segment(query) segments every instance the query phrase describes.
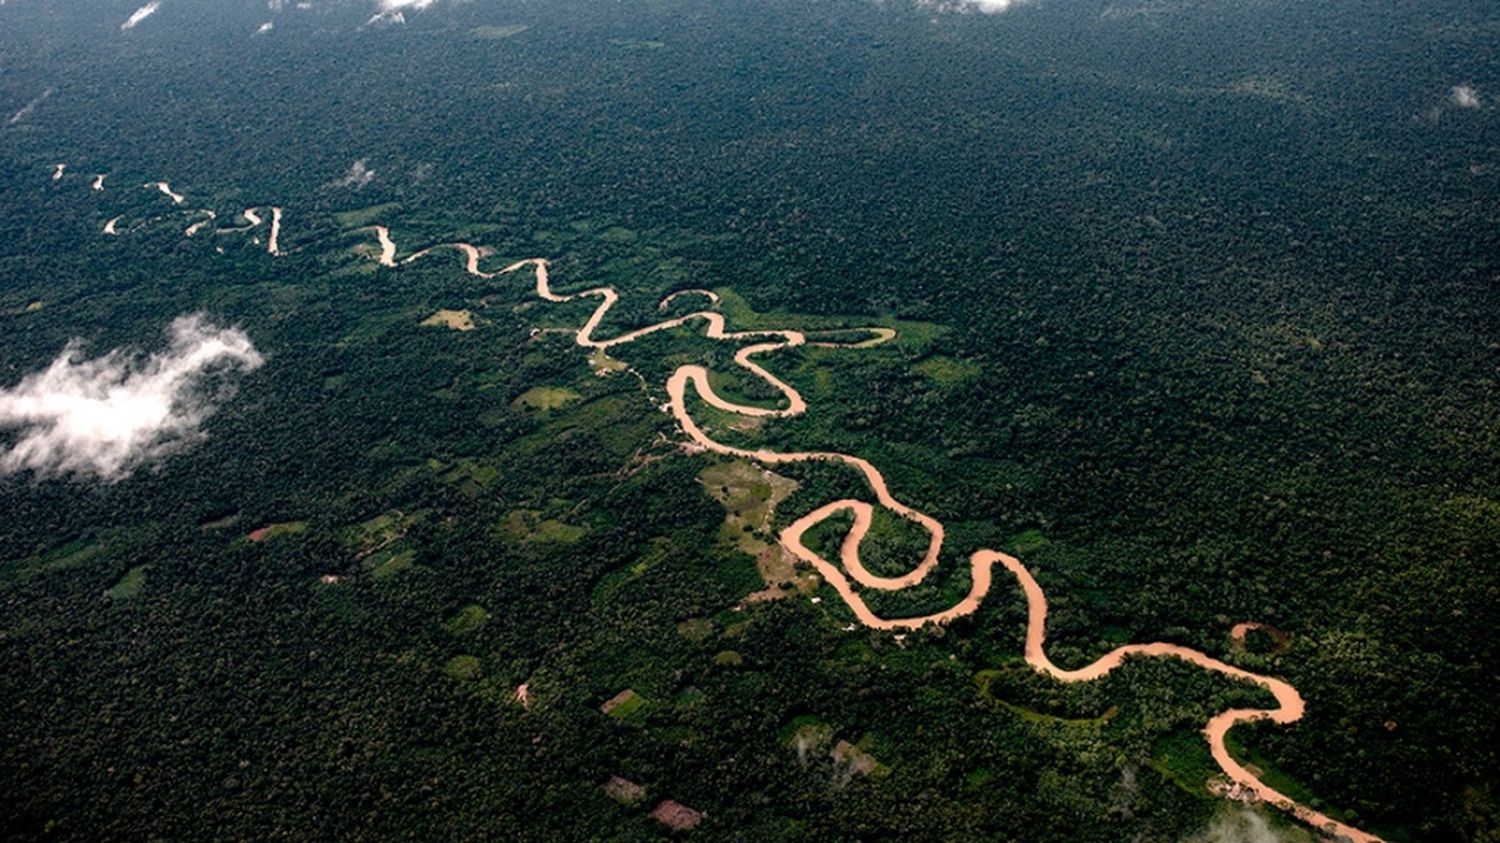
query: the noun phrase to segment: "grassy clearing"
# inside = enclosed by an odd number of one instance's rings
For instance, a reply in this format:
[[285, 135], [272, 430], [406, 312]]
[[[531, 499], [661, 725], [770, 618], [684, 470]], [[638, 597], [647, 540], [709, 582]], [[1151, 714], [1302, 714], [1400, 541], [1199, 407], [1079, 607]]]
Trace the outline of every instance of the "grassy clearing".
[[817, 588], [817, 578], [810, 574], [799, 574], [791, 558], [779, 543], [768, 539], [776, 506], [791, 495], [800, 486], [796, 481], [756, 467], [743, 460], [735, 460], [708, 466], [698, 476], [708, 494], [725, 507], [726, 515], [719, 532], [719, 540], [754, 558], [766, 589], [750, 595], [751, 600], [773, 599], [792, 593], [785, 585], [810, 594]]
[[477, 604], [470, 604], [463, 607], [445, 622], [445, 627], [451, 634], [460, 636], [469, 634], [478, 630], [487, 621], [488, 615], [485, 609]]
[[542, 519], [539, 510], [514, 510], [508, 514], [499, 526], [500, 533], [507, 538], [518, 541], [545, 543], [572, 544], [582, 539], [589, 532], [587, 527], [567, 524], [555, 519]]
[[977, 364], [945, 356], [933, 356], [913, 366], [915, 370], [940, 386], [952, 386], [972, 380], [980, 374], [981, 369]]
[[567, 405], [581, 397], [576, 391], [565, 387], [556, 387], [538, 386], [527, 390], [514, 400], [513, 406], [527, 408], [544, 412], [549, 412]]
[[369, 571], [374, 579], [379, 580], [387, 579], [413, 567], [416, 554], [415, 550], [401, 548], [400, 546], [393, 546], [374, 553], [367, 557], [363, 563], [365, 569]]
[[104, 549], [104, 545], [100, 543], [92, 544], [81, 542], [72, 542], [47, 554], [43, 558], [40, 568], [45, 571], [55, 571], [76, 567], [90, 560]]
[[588, 359], [588, 363], [592, 370], [601, 376], [615, 373], [626, 370], [628, 365], [609, 356], [603, 348], [593, 350]]
[[626, 688], [599, 706], [601, 712], [621, 722], [637, 720], [641, 717], [647, 704], [646, 700], [631, 689]]
[[466, 496], [474, 497], [481, 493], [496, 481], [500, 475], [499, 469], [495, 466], [468, 458], [462, 458], [450, 466], [435, 460], [429, 460], [428, 464], [434, 471], [441, 472], [441, 478], [444, 482], [457, 485]]
[[75, 540], [38, 556], [29, 557], [17, 563], [0, 566], [0, 581], [5, 581], [17, 576], [29, 576], [53, 572], [81, 566], [91, 560], [105, 550], [104, 543], [93, 543], [82, 540]]
[[1034, 552], [1049, 544], [1048, 540], [1040, 530], [1034, 529], [1029, 529], [1018, 534], [1009, 541], [1008, 545], [1010, 554], [1020, 556]]
[[623, 805], [632, 806], [637, 804], [644, 800], [646, 793], [645, 788], [635, 783], [616, 775], [611, 775], [610, 779], [601, 787], [610, 798]]
[[290, 521], [269, 524], [250, 532], [246, 537], [250, 542], [259, 542], [282, 536], [304, 534], [308, 529], [309, 525], [308, 521]]
[[[772, 504], [772, 485], [765, 472], [744, 460], [734, 460], [709, 466], [699, 473], [699, 479], [710, 495], [723, 505], [730, 514], [741, 520], [758, 526], [767, 520]], [[794, 487], [794, 481], [786, 480]]]
[[127, 600], [139, 594], [145, 584], [147, 570], [150, 565], [141, 565], [129, 569], [119, 582], [105, 592], [111, 601]]
[[481, 676], [482, 668], [479, 658], [472, 655], [459, 655], [451, 658], [447, 663], [444, 670], [447, 675], [457, 680], [466, 681], [476, 680]]
[[399, 203], [383, 203], [362, 208], [333, 214], [335, 221], [342, 228], [357, 228], [367, 226], [377, 222], [382, 218], [399, 210]]
[[714, 626], [712, 622], [703, 618], [691, 618], [678, 623], [677, 630], [682, 636], [696, 643], [706, 640], [714, 631]]
[[432, 315], [421, 321], [419, 325], [425, 327], [443, 327], [462, 332], [474, 331], [475, 326], [472, 313], [468, 310], [462, 310], [440, 309]]
[[428, 510], [420, 510], [407, 514], [395, 509], [369, 519], [359, 524], [344, 528], [340, 532], [340, 538], [343, 543], [361, 553], [369, 553], [393, 543], [403, 537], [411, 527], [425, 518]]
[[782, 741], [797, 751], [800, 760], [805, 763], [810, 756], [820, 753], [832, 744], [833, 730], [831, 726], [810, 715], [803, 715], [793, 719], [789, 725], [783, 728], [781, 734]]

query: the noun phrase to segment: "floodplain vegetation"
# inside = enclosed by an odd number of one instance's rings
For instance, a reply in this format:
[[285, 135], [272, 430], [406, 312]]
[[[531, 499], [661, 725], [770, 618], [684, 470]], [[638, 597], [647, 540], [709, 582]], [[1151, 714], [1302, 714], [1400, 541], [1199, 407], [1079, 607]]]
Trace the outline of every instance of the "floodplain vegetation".
[[[684, 362], [707, 366], [727, 399], [771, 403], [779, 396], [732, 366], [733, 349], [688, 327], [591, 355], [572, 343], [592, 304], [539, 303], [520, 276], [477, 282], [454, 253], [385, 269], [367, 225], [390, 225], [400, 243], [482, 242], [495, 263], [546, 256], [559, 290], [610, 283], [623, 293], [604, 335], [660, 320], [655, 304], [674, 289], [712, 288], [732, 329], [795, 328], [843, 343], [873, 324], [896, 336], [860, 350], [796, 347], [763, 361], [808, 400], [806, 415], [752, 422], [695, 406], [698, 421], [729, 445], [854, 453], [879, 465], [897, 496], [948, 525], [940, 571], [916, 590], [868, 596], [881, 615], [923, 615], [967, 592], [968, 553], [989, 546], [1022, 558], [1050, 597], [1049, 655], [1072, 668], [1127, 642], [1169, 640], [1296, 685], [1308, 706], [1297, 724], [1238, 727], [1233, 753], [1286, 795], [1391, 841], [1492, 840], [1500, 833], [1495, 691], [1500, 488], [1498, 118], [1452, 102], [1453, 84], [1500, 91], [1493, 11], [1448, 1], [1371, 12], [1339, 3], [1227, 9], [1161, 2], [1036, 3], [994, 17], [863, 2], [549, 3], [442, 4], [399, 27], [361, 29], [355, 8], [316, 7], [251, 40], [261, 8], [200, 17], [168, 4], [125, 36], [82, 4], [0, 7], [0, 55], [29, 57], [0, 77], [0, 116], [16, 113], [50, 85], [57, 92], [0, 134], [0, 387], [45, 365], [75, 335], [95, 350], [150, 346], [170, 318], [201, 309], [244, 328], [266, 358], [204, 424], [205, 439], [119, 482], [0, 477], [0, 828], [8, 840], [294, 837], [505, 839], [854, 839], [1179, 840], [1244, 818], [1219, 795], [1201, 724], [1228, 706], [1265, 706], [1265, 694], [1176, 662], [1139, 660], [1089, 685], [1053, 683], [1021, 661], [1026, 604], [1006, 580], [975, 615], [903, 637], [858, 628], [838, 597], [776, 551], [776, 532], [829, 499], [868, 496], [854, 472], [829, 464], [758, 466], [683, 450], [660, 384]], [[159, 181], [227, 220], [249, 205], [286, 208], [278, 257], [246, 235], [185, 238], [176, 218], [101, 235], [109, 219], [148, 222], [173, 211]], [[864, 554], [873, 573], [894, 574], [921, 557], [926, 537], [902, 519], [877, 517]], [[833, 518], [806, 538], [831, 559], [848, 523]], [[1275, 811], [1263, 813], [1274, 834], [1303, 833]], [[357, 159], [376, 175], [345, 184]]]

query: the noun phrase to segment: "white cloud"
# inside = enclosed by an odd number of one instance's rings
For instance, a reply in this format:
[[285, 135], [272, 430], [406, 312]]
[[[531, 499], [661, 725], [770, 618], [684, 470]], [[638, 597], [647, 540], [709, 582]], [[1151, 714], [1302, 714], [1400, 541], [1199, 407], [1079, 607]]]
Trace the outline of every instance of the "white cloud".
[[436, 4], [437, 0], [376, 0], [377, 12], [366, 22], [366, 26], [388, 24], [406, 24], [405, 11], [422, 11]]
[[125, 349], [115, 349], [96, 359], [83, 359], [81, 341], [72, 340], [46, 369], [26, 376], [14, 387], [0, 391], [0, 428], [21, 428], [19, 440], [0, 456], [0, 475], [30, 470], [43, 477], [58, 475], [96, 476], [107, 481], [121, 479], [139, 466], [166, 456], [203, 437], [198, 425], [215, 410], [215, 400], [202, 389], [207, 374], [231, 368], [254, 370], [264, 361], [241, 330], [214, 327], [200, 313], [174, 319], [169, 328], [169, 350], [147, 356]]
[[1262, 814], [1249, 807], [1240, 806], [1236, 808], [1227, 807], [1218, 813], [1205, 829], [1186, 839], [1183, 843], [1285, 843], [1292, 840], [1305, 840], [1305, 836], [1293, 833], [1283, 834], [1272, 828]]
[[1482, 102], [1476, 89], [1471, 86], [1461, 85], [1451, 88], [1451, 98], [1454, 104], [1462, 108], [1481, 108]]
[[968, 12], [975, 11], [987, 14], [996, 14], [1022, 4], [1028, 0], [918, 0], [919, 4], [933, 8], [939, 12]]
[[268, 21], [259, 26], [255, 34], [263, 34], [270, 31], [274, 28], [274, 22]]
[[159, 0], [153, 0], [132, 13], [126, 21], [121, 26], [121, 30], [128, 30], [132, 29], [142, 21], [156, 12], [160, 5]]
[[358, 189], [370, 183], [376, 177], [376, 172], [367, 167], [365, 159], [359, 159], [353, 163], [346, 175], [327, 184], [327, 186], [336, 188], [347, 187]]

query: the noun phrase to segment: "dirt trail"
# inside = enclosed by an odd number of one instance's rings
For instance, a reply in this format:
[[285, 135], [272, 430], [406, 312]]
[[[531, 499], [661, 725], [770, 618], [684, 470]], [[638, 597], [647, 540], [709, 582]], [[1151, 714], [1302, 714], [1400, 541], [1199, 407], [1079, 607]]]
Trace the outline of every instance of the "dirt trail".
[[[784, 410], [737, 404], [714, 393], [706, 367], [682, 365], [667, 379], [668, 409], [689, 439], [703, 449], [768, 465], [814, 461], [840, 462], [860, 471], [881, 506], [928, 529], [931, 538], [925, 555], [913, 569], [898, 578], [873, 575], [860, 563], [859, 546], [872, 525], [874, 508], [869, 502], [846, 498], [828, 503], [799, 518], [781, 533], [780, 540], [790, 552], [814, 566], [865, 626], [880, 629], [917, 629], [929, 623], [944, 623], [975, 612], [992, 587], [995, 565], [1000, 564], [1017, 580], [1029, 608], [1023, 658], [1035, 669], [1062, 682], [1092, 681], [1106, 675], [1131, 657], [1173, 657], [1233, 679], [1258, 685], [1275, 697], [1275, 709], [1229, 709], [1210, 718], [1204, 730], [1214, 760], [1240, 790], [1290, 813], [1323, 832], [1359, 843], [1380, 843], [1379, 838], [1339, 822], [1274, 790], [1230, 756], [1224, 738], [1235, 724], [1265, 720], [1287, 725], [1302, 718], [1306, 704], [1293, 686], [1281, 680], [1247, 671], [1193, 649], [1164, 642], [1120, 646], [1087, 666], [1070, 670], [1056, 666], [1046, 654], [1044, 646], [1048, 606], [1045, 594], [1027, 568], [1014, 556], [982, 548], [971, 555], [971, 592], [952, 607], [927, 616], [891, 619], [877, 616], [855, 591], [850, 579], [863, 587], [891, 591], [919, 584], [936, 567], [945, 534], [942, 523], [894, 498], [882, 473], [861, 457], [831, 452], [777, 452], [734, 447], [714, 440], [695, 422], [687, 406], [689, 387], [702, 402], [720, 410], [752, 417], [788, 417], [805, 412], [807, 405], [797, 391], [754, 362], [753, 357], [806, 343], [806, 334], [795, 330], [727, 331], [723, 315], [709, 310], [695, 312], [602, 340], [593, 336], [619, 295], [612, 287], [596, 287], [565, 295], [551, 291], [546, 259], [524, 259], [493, 273], [479, 269], [480, 249], [464, 242], [423, 249], [400, 263], [407, 263], [443, 247], [464, 252], [468, 274], [488, 279], [530, 267], [534, 271], [536, 296], [550, 302], [569, 302], [584, 298], [599, 298], [597, 307], [576, 334], [577, 345], [602, 351], [697, 319], [706, 323], [705, 335], [712, 340], [767, 340], [742, 347], [734, 356], [735, 363], [777, 390], [786, 399]], [[840, 568], [803, 544], [805, 532], [839, 511], [851, 511], [855, 523], [840, 546]], [[382, 248], [379, 260], [383, 266], [396, 266], [396, 246], [384, 226], [374, 226]], [[874, 338], [847, 347], [864, 347], [892, 339], [894, 331], [871, 328]], [[1241, 638], [1248, 625], [1235, 628]], [[711, 305], [718, 305], [717, 296], [709, 295]]]

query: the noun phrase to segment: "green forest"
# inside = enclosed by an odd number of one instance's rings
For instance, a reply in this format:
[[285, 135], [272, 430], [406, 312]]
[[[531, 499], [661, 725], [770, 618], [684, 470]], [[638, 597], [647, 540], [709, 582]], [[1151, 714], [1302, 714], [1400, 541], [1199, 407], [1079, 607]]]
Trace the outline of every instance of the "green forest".
[[[597, 333], [611, 337], [705, 306], [696, 289], [714, 290], [730, 330], [801, 330], [816, 342], [756, 358], [807, 400], [807, 413], [746, 423], [693, 399], [693, 417], [735, 448], [851, 453], [879, 467], [896, 497], [947, 525], [937, 573], [913, 590], [865, 595], [882, 616], [912, 617], [948, 608], [970, 590], [969, 554], [987, 547], [1017, 556], [1048, 595], [1047, 655], [1077, 668], [1126, 643], [1168, 641], [1294, 685], [1307, 703], [1300, 721], [1235, 727], [1233, 756], [1292, 799], [1389, 841], [1500, 841], [1500, 10], [1472, 2], [1211, 4], [1194, 0], [1031, 0], [988, 15], [971, 5], [900, 0], [443, 0], [394, 15], [373, 1], [164, 3], [126, 30], [135, 3], [14, 0], [0, 5], [0, 397], [78, 340], [89, 358], [117, 349], [160, 352], [171, 320], [191, 312], [245, 332], [265, 364], [214, 378], [200, 437], [119, 477], [0, 472], [0, 832], [8, 840], [346, 839], [1198, 841], [1247, 821], [1279, 841], [1317, 839], [1287, 813], [1224, 799], [1202, 727], [1221, 710], [1270, 706], [1270, 694], [1172, 659], [1133, 659], [1094, 683], [1054, 682], [1023, 661], [1027, 602], [1003, 569], [977, 613], [906, 634], [868, 629], [804, 564], [767, 576], [780, 530], [832, 499], [874, 499], [849, 467], [821, 462], [761, 467], [691, 447], [664, 405], [674, 369], [701, 364], [732, 400], [771, 407], [781, 398], [695, 323], [594, 354], [573, 341], [598, 301], [544, 302], [525, 271], [477, 279], [453, 249], [382, 267], [374, 225], [387, 226], [403, 257], [439, 243], [482, 243], [485, 269], [545, 257], [558, 292], [610, 286], [621, 295]], [[881, 512], [861, 552], [875, 574], [899, 576], [926, 550], [920, 527]], [[845, 514], [808, 533], [808, 545], [833, 560], [852, 522]], [[282, 208], [278, 254], [240, 212]], [[667, 800], [700, 815], [690, 831], [656, 817]], [[871, 325], [895, 330], [891, 341], [857, 347]], [[0, 452], [24, 435], [0, 414]], [[1237, 622], [1269, 625], [1235, 642]]]

